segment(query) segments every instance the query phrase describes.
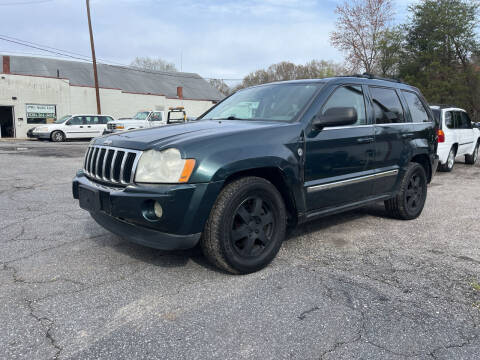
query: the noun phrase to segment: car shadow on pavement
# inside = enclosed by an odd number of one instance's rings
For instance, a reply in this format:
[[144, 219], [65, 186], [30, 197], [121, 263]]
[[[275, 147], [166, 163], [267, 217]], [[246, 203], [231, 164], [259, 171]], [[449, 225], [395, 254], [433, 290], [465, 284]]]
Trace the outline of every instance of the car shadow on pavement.
[[[191, 261], [205, 268], [222, 274], [226, 274], [226, 272], [212, 265], [204, 256], [199, 245], [194, 248], [186, 250], [181, 250], [167, 251], [155, 249], [136, 244], [110, 233], [105, 232], [105, 236], [92, 236], [92, 241], [96, 242], [98, 246], [105, 247], [109, 247], [120, 254], [128, 257], [135, 261], [146, 263], [158, 267], [170, 268], [175, 267], [185, 267]], [[346, 225], [350, 222], [368, 216], [372, 216], [388, 218], [383, 203], [378, 203], [340, 214], [332, 215], [309, 222], [288, 230], [287, 234], [286, 241], [290, 241], [305, 234], [312, 233], [327, 229], [334, 226]], [[91, 231], [90, 225], [86, 230]]]
[[130, 258], [134, 261], [145, 263], [158, 267], [168, 268], [177, 267], [185, 267], [191, 261], [205, 268], [221, 273], [225, 272], [211, 265], [203, 255], [199, 244], [194, 248], [186, 250], [178, 250], [168, 251], [151, 248], [134, 243], [106, 231], [104, 236], [92, 236], [92, 241], [96, 242], [99, 247], [108, 247], [120, 254]]
[[300, 236], [325, 230], [331, 227], [343, 225], [348, 225], [349, 222], [369, 216], [377, 217], [394, 220], [386, 212], [383, 202], [371, 204], [360, 208], [349, 211], [343, 213], [335, 214], [309, 221], [294, 228], [288, 230], [286, 240], [288, 241]]

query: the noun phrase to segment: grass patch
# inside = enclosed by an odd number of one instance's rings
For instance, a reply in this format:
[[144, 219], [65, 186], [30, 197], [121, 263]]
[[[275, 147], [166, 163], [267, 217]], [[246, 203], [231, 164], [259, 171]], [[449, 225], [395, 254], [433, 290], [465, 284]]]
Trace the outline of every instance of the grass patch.
[[477, 291], [480, 291], [480, 284], [476, 281], [474, 281], [470, 284], [473, 289]]

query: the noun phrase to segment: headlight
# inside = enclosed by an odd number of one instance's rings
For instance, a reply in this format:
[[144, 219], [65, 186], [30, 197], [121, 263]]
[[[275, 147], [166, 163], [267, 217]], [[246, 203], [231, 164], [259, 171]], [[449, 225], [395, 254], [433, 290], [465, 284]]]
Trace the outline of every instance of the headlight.
[[195, 159], [182, 159], [179, 149], [171, 148], [163, 151], [149, 150], [143, 152], [137, 166], [135, 178], [135, 181], [141, 183], [187, 183], [195, 166]]
[[117, 129], [124, 129], [124, 125], [114, 125], [114, 128]]

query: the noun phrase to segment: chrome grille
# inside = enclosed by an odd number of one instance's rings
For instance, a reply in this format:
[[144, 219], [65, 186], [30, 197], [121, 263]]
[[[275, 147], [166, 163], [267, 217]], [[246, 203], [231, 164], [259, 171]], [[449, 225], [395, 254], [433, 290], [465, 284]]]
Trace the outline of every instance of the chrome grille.
[[114, 130], [116, 129], [116, 125], [113, 123], [107, 123], [107, 129], [110, 130]]
[[106, 146], [90, 146], [87, 150], [84, 161], [84, 171], [89, 178], [116, 185], [127, 185], [133, 183], [137, 164], [141, 154], [141, 151]]

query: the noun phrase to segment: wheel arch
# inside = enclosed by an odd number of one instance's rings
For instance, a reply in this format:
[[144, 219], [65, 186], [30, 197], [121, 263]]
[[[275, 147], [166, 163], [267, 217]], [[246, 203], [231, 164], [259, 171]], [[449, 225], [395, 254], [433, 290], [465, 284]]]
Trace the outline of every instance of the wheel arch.
[[426, 154], [418, 154], [414, 156], [413, 156], [410, 162], [414, 162], [420, 164], [424, 169], [426, 173], [428, 183], [430, 183], [432, 179], [432, 169], [429, 156]]
[[288, 222], [289, 225], [294, 226], [298, 221], [298, 216], [297, 203], [289, 185], [285, 172], [280, 168], [272, 166], [267, 166], [261, 167], [241, 170], [230, 174], [225, 180], [223, 186], [224, 187], [234, 181], [244, 177], [253, 176], [262, 178], [272, 183], [282, 196], [287, 210]]

